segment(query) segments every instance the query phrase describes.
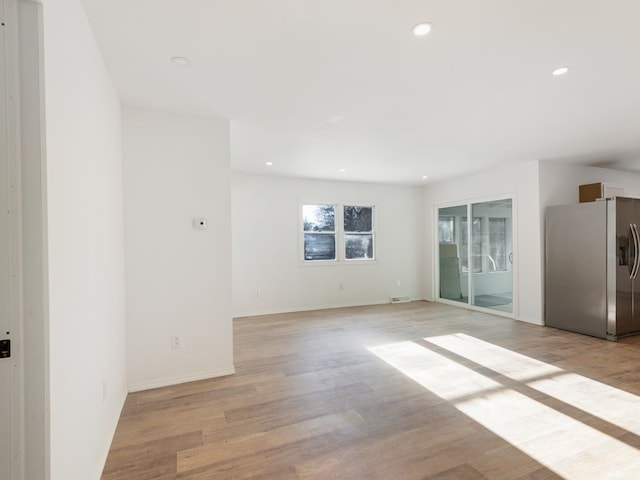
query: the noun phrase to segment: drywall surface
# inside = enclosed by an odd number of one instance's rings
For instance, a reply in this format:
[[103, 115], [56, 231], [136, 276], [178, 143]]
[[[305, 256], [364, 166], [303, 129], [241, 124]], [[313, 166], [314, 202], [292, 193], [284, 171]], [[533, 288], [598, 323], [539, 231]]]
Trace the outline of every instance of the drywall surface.
[[551, 205], [578, 203], [579, 199], [579, 185], [594, 183], [605, 183], [623, 187], [625, 196], [640, 198], [640, 173], [614, 170], [603, 168], [548, 161], [541, 161], [539, 169], [540, 183], [540, 202], [543, 209]]
[[[232, 177], [233, 287], [233, 316], [242, 316], [345, 306], [387, 303], [392, 296], [407, 296], [413, 299], [422, 299], [423, 259], [423, 208], [420, 188], [415, 187], [299, 179], [234, 173]], [[304, 203], [320, 203], [346, 205], [371, 205], [375, 207], [375, 262], [358, 262], [307, 265], [302, 260], [302, 229], [300, 207]]]
[[[231, 249], [229, 123], [225, 120], [197, 118], [143, 110], [124, 109], [126, 290], [127, 294], [128, 371], [129, 387], [131, 391], [233, 373], [231, 298]], [[207, 218], [208, 230], [194, 229], [192, 221], [197, 218]], [[178, 334], [181, 345], [172, 349], [172, 338]]]
[[120, 103], [108, 74], [79, 0], [61, 0], [44, 5], [44, 34], [48, 229], [49, 282], [50, 420], [51, 480], [85, 479], [94, 480], [100, 476], [126, 394], [126, 374], [122, 172]]
[[502, 196], [513, 196], [514, 256], [514, 296], [515, 318], [535, 324], [542, 324], [542, 294], [539, 189], [538, 182], [538, 162], [534, 161], [470, 175], [430, 185], [424, 188], [427, 221], [426, 226], [426, 284], [425, 297], [430, 300], [436, 299], [435, 270], [435, 260], [437, 253], [437, 208], [470, 202], [482, 201]]

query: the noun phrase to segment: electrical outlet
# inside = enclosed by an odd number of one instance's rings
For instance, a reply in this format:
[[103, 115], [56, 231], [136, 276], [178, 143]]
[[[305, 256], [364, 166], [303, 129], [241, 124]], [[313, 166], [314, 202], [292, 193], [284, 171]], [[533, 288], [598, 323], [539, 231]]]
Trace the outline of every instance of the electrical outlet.
[[257, 287], [254, 291], [254, 296], [256, 297], [260, 297], [261, 295], [261, 290], [258, 288]]
[[204, 230], [208, 229], [208, 220], [205, 218], [194, 218], [192, 224], [194, 229], [199, 230]]
[[400, 280], [396, 280], [396, 284], [399, 288], [401, 285], [401, 284]]
[[181, 334], [177, 333], [176, 333], [171, 336], [171, 348], [175, 349], [183, 347], [182, 346], [182, 338]]

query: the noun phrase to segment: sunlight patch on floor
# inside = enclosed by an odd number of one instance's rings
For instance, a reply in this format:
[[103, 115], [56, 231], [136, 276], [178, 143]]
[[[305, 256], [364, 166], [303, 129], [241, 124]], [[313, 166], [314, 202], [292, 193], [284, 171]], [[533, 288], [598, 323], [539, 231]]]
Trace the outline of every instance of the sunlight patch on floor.
[[[530, 379], [526, 384], [530, 387], [640, 436], [640, 398], [635, 395], [577, 374], [571, 373], [545, 363], [465, 334], [454, 334], [423, 339], [429, 342], [514, 380], [524, 381]], [[545, 372], [550, 375], [544, 379]]]
[[[637, 473], [640, 469], [640, 452], [632, 447], [518, 392], [508, 388], [486, 376], [413, 342], [408, 341], [369, 348], [371, 352], [425, 388], [442, 398], [449, 401], [459, 410], [508, 442], [535, 460], [568, 480], [583, 480], [587, 478], [616, 479], [637, 478]], [[532, 377], [539, 377], [546, 368], [534, 360], [532, 366], [538, 373]], [[505, 367], [514, 375], [519, 375], [510, 367]], [[496, 356], [494, 351], [494, 362], [501, 363]], [[526, 376], [531, 377], [530, 372], [526, 372]]]
[[466, 358], [515, 380], [524, 381], [554, 374], [565, 373], [563, 369], [475, 338], [466, 334], [454, 334], [425, 338], [424, 340]]

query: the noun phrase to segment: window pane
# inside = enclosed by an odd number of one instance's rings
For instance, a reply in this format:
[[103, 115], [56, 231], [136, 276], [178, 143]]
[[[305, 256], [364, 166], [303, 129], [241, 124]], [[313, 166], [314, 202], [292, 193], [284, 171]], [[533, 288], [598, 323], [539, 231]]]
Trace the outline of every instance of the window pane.
[[369, 234], [345, 234], [345, 259], [373, 259], [373, 235]]
[[336, 243], [334, 234], [304, 234], [304, 244], [305, 260], [336, 260]]
[[480, 217], [474, 217], [473, 219], [472, 234], [472, 242], [475, 243], [481, 244], [482, 242], [482, 220], [484, 220]]
[[373, 218], [372, 220], [373, 207], [349, 206], [344, 206], [344, 232], [372, 232]]
[[506, 243], [506, 227], [505, 229], [506, 219], [504, 218], [489, 218], [489, 225], [490, 243]]
[[473, 261], [473, 273], [482, 273], [482, 243], [473, 243], [472, 247]]
[[468, 220], [466, 216], [462, 216], [460, 219], [460, 236], [459, 240], [460, 246], [459, 250], [460, 264], [460, 269], [461, 273], [468, 273], [468, 269], [469, 265], [468, 256], [467, 237], [468, 231]]
[[[472, 238], [473, 272], [478, 273], [482, 272], [482, 217], [474, 217], [472, 224]], [[461, 269], [462, 273], [468, 273], [467, 242], [467, 217], [462, 217], [461, 225], [462, 225], [461, 243], [463, 246], [461, 249]]]
[[454, 236], [454, 216], [449, 216], [439, 215], [438, 232], [439, 243], [455, 243]]
[[[472, 230], [473, 242], [476, 243], [481, 243], [482, 225], [482, 217], [474, 217], [473, 220]], [[467, 243], [467, 217], [462, 217], [461, 226], [461, 244], [466, 245]]]
[[476, 256], [481, 260], [482, 273], [472, 272], [470, 284], [470, 303], [479, 307], [511, 313], [513, 312], [513, 278], [509, 256], [512, 246], [512, 199], [499, 199], [471, 204], [473, 216], [482, 218], [479, 239], [479, 250], [473, 254], [474, 258], [470, 263], [474, 261]]
[[490, 262], [489, 267], [491, 271], [506, 271], [507, 267], [506, 242], [506, 218], [489, 218], [489, 248]]
[[314, 232], [335, 231], [335, 209], [334, 205], [303, 205], [303, 228], [305, 232]]
[[467, 245], [468, 230], [468, 226], [467, 217], [462, 217], [461, 220], [461, 236], [460, 240], [462, 245]]
[[492, 245], [489, 249], [490, 260], [489, 265], [491, 271], [507, 271], [506, 260], [506, 247], [503, 245]]
[[439, 242], [438, 251], [439, 260], [438, 264], [439, 270], [439, 297], [459, 302], [466, 302], [467, 290], [467, 277], [460, 274], [465, 272], [466, 246], [461, 245], [461, 234], [466, 228], [466, 221], [467, 205], [455, 205], [438, 209], [438, 238]]

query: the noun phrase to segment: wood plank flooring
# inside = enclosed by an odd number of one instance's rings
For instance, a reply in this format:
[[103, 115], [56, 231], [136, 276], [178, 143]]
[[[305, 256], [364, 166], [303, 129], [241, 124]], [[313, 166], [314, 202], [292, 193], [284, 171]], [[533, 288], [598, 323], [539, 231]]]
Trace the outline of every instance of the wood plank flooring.
[[212, 480], [217, 479], [392, 479], [396, 480], [509, 479], [636, 479], [640, 463], [640, 336], [615, 343], [434, 303], [407, 303], [234, 319], [236, 375], [135, 393], [128, 396], [102, 476], [103, 480], [172, 479]]

